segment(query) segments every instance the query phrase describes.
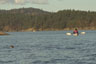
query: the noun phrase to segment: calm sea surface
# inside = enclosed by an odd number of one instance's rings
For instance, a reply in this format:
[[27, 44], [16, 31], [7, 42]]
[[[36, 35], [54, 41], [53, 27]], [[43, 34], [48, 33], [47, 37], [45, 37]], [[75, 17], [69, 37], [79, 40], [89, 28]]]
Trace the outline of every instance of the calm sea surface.
[[[0, 64], [96, 64], [96, 31], [85, 31], [86, 33], [85, 35], [73, 36], [68, 36], [64, 34], [68, 32], [73, 32], [71, 31], [40, 31], [36, 32], [7, 32], [11, 35], [5, 36], [0, 36]], [[14, 45], [14, 48], [10, 48], [10, 45]], [[80, 32], [82, 32], [81, 30]]]

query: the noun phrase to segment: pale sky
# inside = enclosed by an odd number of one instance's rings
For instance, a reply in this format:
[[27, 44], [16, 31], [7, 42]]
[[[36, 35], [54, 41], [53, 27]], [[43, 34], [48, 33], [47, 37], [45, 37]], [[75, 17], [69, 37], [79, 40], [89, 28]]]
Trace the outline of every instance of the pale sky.
[[60, 10], [71, 9], [79, 10], [86, 11], [90, 10], [91, 11], [96, 11], [96, 6], [95, 8], [96, 4], [96, 0], [0, 0], [0, 9], [11, 9], [18, 8], [16, 9], [24, 7], [26, 8], [30, 7], [37, 8], [47, 11], [55, 12]]

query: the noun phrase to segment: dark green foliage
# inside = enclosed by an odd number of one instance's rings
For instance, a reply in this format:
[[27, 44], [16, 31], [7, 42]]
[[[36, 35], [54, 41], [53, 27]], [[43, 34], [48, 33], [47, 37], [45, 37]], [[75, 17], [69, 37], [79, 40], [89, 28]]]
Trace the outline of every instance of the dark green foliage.
[[0, 30], [3, 31], [17, 31], [26, 29], [31, 28], [35, 28], [37, 30], [41, 29], [43, 30], [50, 29], [48, 30], [55, 29], [59, 29], [57, 30], [61, 29], [70, 28], [70, 29], [75, 28], [82, 28], [82, 29], [87, 27], [90, 28], [94, 28], [92, 27], [96, 28], [96, 12], [84, 11], [67, 10], [59, 11], [55, 13], [48, 12], [40, 10], [41, 9], [27, 8], [21, 8], [21, 9], [5, 10], [0, 10]]

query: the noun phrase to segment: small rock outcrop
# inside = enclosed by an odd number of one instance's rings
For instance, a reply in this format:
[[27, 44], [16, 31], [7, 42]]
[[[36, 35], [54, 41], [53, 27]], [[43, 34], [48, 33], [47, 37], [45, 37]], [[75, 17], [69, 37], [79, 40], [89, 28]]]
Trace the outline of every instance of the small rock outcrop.
[[9, 35], [9, 34], [2, 32], [0, 32], [0, 35]]

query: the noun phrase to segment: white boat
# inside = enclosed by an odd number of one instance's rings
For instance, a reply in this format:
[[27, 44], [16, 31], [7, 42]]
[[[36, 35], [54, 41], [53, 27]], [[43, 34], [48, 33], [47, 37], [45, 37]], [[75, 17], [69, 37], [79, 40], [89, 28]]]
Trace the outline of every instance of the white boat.
[[76, 34], [73, 34], [73, 36], [78, 36], [77, 32]]

